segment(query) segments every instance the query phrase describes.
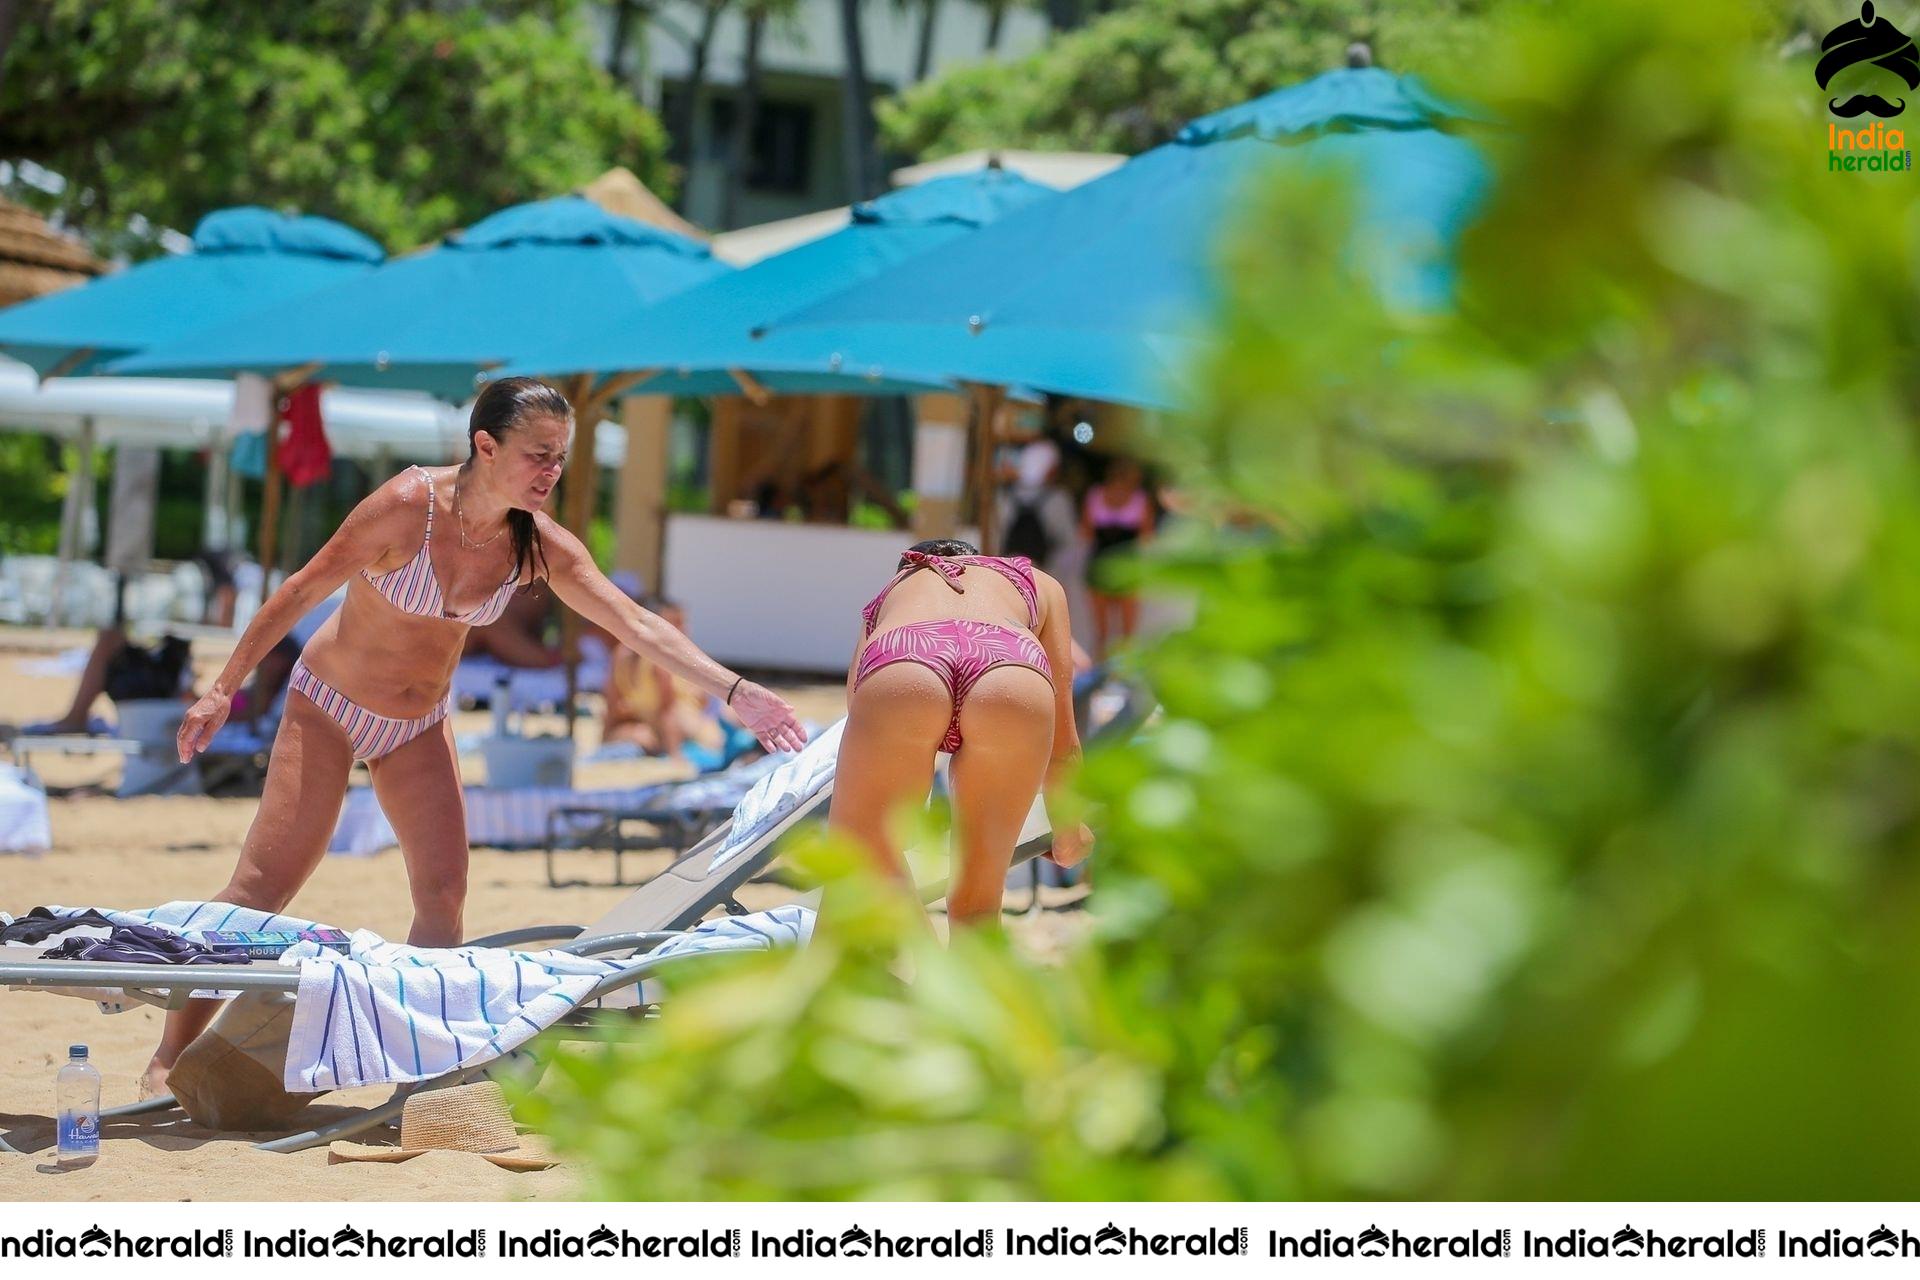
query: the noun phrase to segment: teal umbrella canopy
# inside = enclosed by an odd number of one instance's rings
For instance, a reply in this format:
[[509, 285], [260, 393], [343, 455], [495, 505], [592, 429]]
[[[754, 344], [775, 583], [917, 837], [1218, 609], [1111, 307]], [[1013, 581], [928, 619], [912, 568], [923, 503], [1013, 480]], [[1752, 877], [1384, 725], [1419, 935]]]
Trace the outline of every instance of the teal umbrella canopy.
[[428, 251], [391, 261], [377, 271], [247, 321], [210, 328], [112, 365], [111, 373], [216, 376], [317, 366], [312, 376], [348, 385], [426, 391], [457, 403], [473, 395], [478, 376], [563, 330], [595, 332], [631, 310], [732, 270], [694, 240], [607, 211], [579, 196], [567, 196], [503, 209]]
[[700, 395], [739, 391], [734, 371], [743, 372], [773, 392], [886, 394], [923, 389], [927, 383], [844, 375], [807, 350], [788, 357], [782, 343], [756, 340], [755, 329], [772, 318], [831, 295], [892, 266], [911, 260], [1058, 193], [1009, 171], [989, 169], [935, 179], [852, 207], [848, 226], [648, 307], [637, 302], [626, 314], [597, 327], [573, 326], [525, 352], [495, 376], [654, 371], [634, 389], [649, 394]]
[[1445, 307], [1452, 296], [1451, 249], [1485, 189], [1486, 167], [1475, 148], [1446, 130], [1466, 118], [1410, 80], [1376, 69], [1340, 70], [1190, 123], [1177, 138], [1094, 181], [1018, 211], [903, 268], [890, 269], [823, 300], [792, 310], [765, 327], [763, 340], [854, 377], [967, 381], [1018, 386], [1151, 407], [1178, 406], [1183, 372], [1198, 349], [1200, 329], [1218, 297], [1215, 246], [1263, 185], [1308, 168], [1347, 170], [1356, 183], [1353, 239], [1378, 287], [1396, 304], [1414, 308]]
[[0, 310], [0, 351], [31, 366], [40, 376], [96, 374], [109, 361], [178, 339], [194, 331], [266, 311], [283, 302], [369, 272], [385, 258], [379, 244], [349, 227], [320, 217], [288, 215], [257, 207], [234, 207], [206, 215], [195, 230], [191, 252], [145, 262], [76, 287]]

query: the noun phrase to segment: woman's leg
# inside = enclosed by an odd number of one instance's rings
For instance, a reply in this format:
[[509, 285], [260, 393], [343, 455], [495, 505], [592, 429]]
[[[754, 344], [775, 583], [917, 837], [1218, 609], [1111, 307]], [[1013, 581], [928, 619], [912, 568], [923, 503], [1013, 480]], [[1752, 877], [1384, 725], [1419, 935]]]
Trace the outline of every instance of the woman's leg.
[[956, 864], [948, 898], [948, 917], [954, 928], [998, 923], [1007, 873], [1020, 830], [1041, 787], [1052, 748], [1054, 697], [1049, 679], [1032, 668], [1007, 665], [988, 670], [968, 694], [960, 716], [963, 744], [952, 760], [951, 775], [955, 807]]
[[[239, 862], [229, 882], [212, 900], [274, 912], [282, 912], [319, 864], [339, 815], [353, 758], [345, 732], [304, 694], [289, 695], [272, 751], [260, 806], [244, 840]], [[194, 1001], [167, 1015], [163, 1037], [145, 1074], [148, 1092], [165, 1092], [166, 1075], [182, 1050], [204, 1030], [219, 1008], [218, 1001]]]
[[1109, 623], [1111, 598], [1089, 587], [1089, 595], [1095, 638], [1094, 658], [1096, 662], [1105, 661], [1108, 655], [1109, 645]]
[[375, 793], [398, 838], [407, 867], [414, 915], [407, 941], [411, 946], [448, 947], [461, 941], [469, 855], [464, 798], [450, 721], [444, 720], [397, 749], [368, 763]]
[[918, 663], [901, 661], [879, 669], [860, 684], [851, 702], [837, 761], [828, 831], [851, 838], [868, 850], [878, 871], [906, 887], [912, 877], [891, 828], [902, 810], [923, 805], [930, 790], [937, 748], [951, 719], [952, 703], [945, 683], [938, 674]]
[[1115, 603], [1119, 616], [1119, 635], [1122, 640], [1131, 640], [1137, 628], [1139, 609], [1139, 599], [1137, 595], [1129, 594], [1117, 598]]

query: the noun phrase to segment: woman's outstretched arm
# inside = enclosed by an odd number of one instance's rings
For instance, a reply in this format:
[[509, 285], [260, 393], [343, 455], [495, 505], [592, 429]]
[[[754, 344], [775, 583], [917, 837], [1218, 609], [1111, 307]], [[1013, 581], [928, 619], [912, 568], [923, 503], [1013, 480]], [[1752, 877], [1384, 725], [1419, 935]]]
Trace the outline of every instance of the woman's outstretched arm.
[[743, 679], [699, 649], [684, 632], [631, 600], [600, 572], [579, 538], [544, 514], [536, 517], [552, 587], [563, 603], [616, 637], [622, 644], [646, 656], [698, 688], [722, 699], [769, 751], [796, 751], [806, 743], [806, 734], [790, 704], [760, 684]]

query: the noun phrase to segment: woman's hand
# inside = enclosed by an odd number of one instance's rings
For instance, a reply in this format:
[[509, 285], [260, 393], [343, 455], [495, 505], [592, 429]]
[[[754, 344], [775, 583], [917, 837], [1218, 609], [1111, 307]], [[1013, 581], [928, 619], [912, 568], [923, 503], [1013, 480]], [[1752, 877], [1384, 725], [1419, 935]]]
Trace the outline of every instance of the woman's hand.
[[212, 739], [229, 717], [233, 695], [210, 692], [194, 703], [184, 716], [177, 739], [179, 759], [182, 764], [190, 762], [194, 755], [206, 750]]
[[1049, 857], [1062, 868], [1069, 868], [1081, 862], [1091, 853], [1095, 838], [1089, 827], [1083, 823], [1078, 823], [1066, 831], [1056, 832]]
[[754, 733], [764, 748], [770, 752], [798, 751], [806, 744], [807, 736], [792, 706], [784, 699], [756, 682], [741, 681], [727, 707], [742, 725]]

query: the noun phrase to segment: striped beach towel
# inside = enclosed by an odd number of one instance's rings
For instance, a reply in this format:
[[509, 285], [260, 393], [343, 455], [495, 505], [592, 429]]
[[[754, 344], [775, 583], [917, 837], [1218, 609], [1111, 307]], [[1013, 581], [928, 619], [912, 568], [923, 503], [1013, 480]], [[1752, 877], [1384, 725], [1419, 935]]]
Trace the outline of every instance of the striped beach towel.
[[[364, 929], [353, 933], [346, 955], [304, 942], [282, 954], [281, 963], [298, 964], [300, 975], [283, 1083], [290, 1092], [317, 1092], [370, 1084], [421, 1081], [458, 1069], [477, 1067], [514, 1051], [572, 1010], [603, 979], [624, 965], [557, 951], [524, 952], [487, 948], [420, 948], [389, 942]], [[798, 905], [708, 922], [662, 946], [657, 955], [677, 955], [801, 945], [810, 937], [814, 913]], [[147, 911], [102, 911], [114, 923], [141, 923], [187, 931], [218, 929], [241, 931], [294, 930], [327, 927], [310, 921], [219, 903], [177, 902]], [[58, 914], [74, 914], [79, 908], [52, 908]]]

